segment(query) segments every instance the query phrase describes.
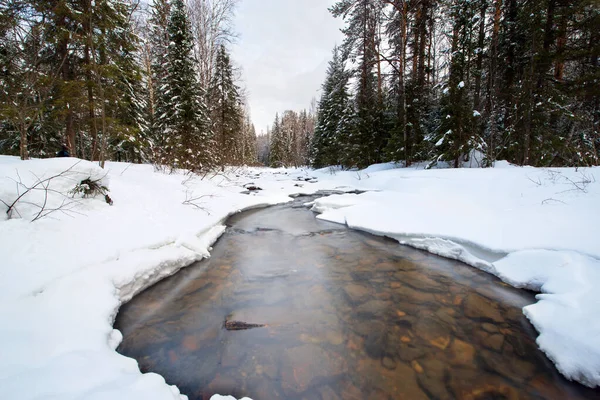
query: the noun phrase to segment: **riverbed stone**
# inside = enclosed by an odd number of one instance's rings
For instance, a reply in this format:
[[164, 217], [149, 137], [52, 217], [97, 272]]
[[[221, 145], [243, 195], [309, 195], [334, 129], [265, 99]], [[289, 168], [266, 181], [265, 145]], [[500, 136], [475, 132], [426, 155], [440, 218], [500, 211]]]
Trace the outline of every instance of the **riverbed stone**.
[[338, 395], [335, 390], [334, 390], [329, 386], [323, 386], [318, 389], [318, 390], [323, 400], [327, 399], [328, 400], [341, 400], [341, 399]]
[[519, 391], [500, 378], [492, 375], [483, 375], [478, 374], [477, 370], [469, 369], [454, 369], [450, 375], [449, 385], [457, 399], [468, 400], [499, 399], [506, 400], [517, 400], [521, 398]]
[[388, 356], [385, 356], [381, 359], [381, 363], [386, 369], [391, 370], [397, 369], [396, 368], [397, 363], [392, 357]]
[[408, 286], [404, 286], [401, 288], [394, 292], [400, 299], [402, 301], [413, 303], [415, 303], [421, 306], [425, 303], [436, 303], [436, 299], [434, 294], [425, 292], [418, 290], [412, 288]]
[[430, 397], [442, 400], [449, 400], [452, 398], [445, 385], [445, 376], [448, 365], [441, 360], [434, 358], [421, 359], [419, 363], [424, 372], [416, 375], [421, 388], [431, 395]]
[[330, 352], [324, 351], [321, 347], [307, 344], [291, 348], [285, 350], [284, 355], [283, 368], [281, 372], [282, 376], [282, 387], [288, 396], [304, 392], [314, 384], [318, 380], [325, 380], [340, 375], [345, 372], [345, 368], [343, 360], [340, 356]]
[[497, 326], [493, 324], [485, 322], [481, 325], [481, 326], [483, 330], [489, 333], [495, 333], [499, 332], [499, 330]]
[[478, 294], [470, 294], [465, 298], [463, 306], [464, 312], [467, 317], [475, 319], [490, 320], [496, 323], [499, 323], [505, 321], [497, 305], [492, 301]]
[[390, 311], [391, 303], [386, 301], [378, 300], [370, 300], [360, 305], [356, 308], [356, 312], [359, 316], [372, 317], [379, 317], [383, 316], [386, 312]]
[[536, 368], [534, 364], [514, 356], [506, 357], [505, 355], [484, 349], [480, 353], [480, 358], [490, 371], [494, 371], [501, 375], [513, 380], [523, 382], [531, 378], [535, 373]]
[[343, 290], [345, 294], [352, 304], [357, 304], [362, 302], [368, 298], [370, 294], [370, 290], [366, 287], [362, 285], [352, 283], [345, 286]]
[[415, 289], [420, 291], [431, 292], [440, 292], [445, 290], [440, 283], [432, 279], [421, 273], [416, 272], [414, 273], [408, 273], [403, 276], [402, 281], [406, 284]]
[[501, 350], [504, 343], [504, 336], [500, 334], [490, 334], [492, 335], [487, 335], [482, 342], [484, 346], [488, 348], [498, 352]]
[[458, 339], [454, 339], [451, 346], [450, 351], [452, 361], [454, 364], [465, 365], [472, 365], [474, 361], [475, 352], [475, 348], [470, 344]]

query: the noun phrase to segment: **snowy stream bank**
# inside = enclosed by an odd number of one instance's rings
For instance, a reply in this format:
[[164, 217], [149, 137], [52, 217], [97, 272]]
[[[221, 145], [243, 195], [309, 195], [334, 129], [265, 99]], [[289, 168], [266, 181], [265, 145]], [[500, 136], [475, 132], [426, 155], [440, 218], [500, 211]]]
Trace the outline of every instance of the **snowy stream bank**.
[[[495, 274], [514, 286], [540, 290], [539, 301], [523, 310], [540, 333], [538, 344], [565, 376], [593, 387], [600, 384], [600, 294], [593, 289], [600, 284], [600, 186], [595, 179], [600, 170], [514, 168], [508, 165], [486, 170], [447, 170], [391, 169], [391, 165], [375, 166], [361, 172], [242, 169], [201, 181], [178, 175], [157, 174], [148, 166], [108, 163], [108, 176], [94, 165], [83, 161], [73, 168], [73, 174], [52, 180], [52, 189], [65, 193], [85, 177], [97, 178], [110, 187], [113, 207], [100, 198], [82, 199], [65, 212], [56, 212], [33, 223], [29, 222], [39, 211], [26, 203], [19, 207], [20, 219], [0, 220], [0, 291], [2, 328], [0, 332], [0, 398], [27, 399], [177, 399], [185, 397], [156, 374], [141, 374], [135, 361], [114, 352], [122, 336], [111, 326], [120, 304], [153, 283], [209, 255], [210, 247], [223, 231], [223, 222], [228, 215], [246, 209], [289, 201], [288, 194], [337, 189], [378, 190], [362, 194], [337, 195], [317, 200], [314, 205], [321, 218], [396, 239], [398, 241], [471, 264]], [[9, 202], [17, 196], [15, 179], [29, 186], [40, 177], [48, 177], [70, 168], [77, 160], [64, 159], [21, 161], [12, 157], [0, 157], [0, 199]], [[48, 195], [50, 207], [60, 207], [65, 197], [53, 192]], [[28, 203], [43, 204], [45, 191], [31, 193]], [[265, 189], [251, 195], [241, 194], [248, 182]]]

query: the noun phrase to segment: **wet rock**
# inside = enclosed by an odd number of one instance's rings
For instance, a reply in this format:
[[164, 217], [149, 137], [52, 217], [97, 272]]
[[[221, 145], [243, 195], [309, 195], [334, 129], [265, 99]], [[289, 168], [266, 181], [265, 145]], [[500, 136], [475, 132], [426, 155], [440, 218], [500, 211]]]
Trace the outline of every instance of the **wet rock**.
[[395, 290], [395, 295], [399, 296], [399, 301], [403, 301], [417, 304], [421, 306], [425, 303], [436, 303], [436, 297], [431, 293], [423, 292], [412, 288], [408, 286], [404, 286], [396, 291]]
[[432, 345], [443, 350], [450, 344], [450, 336], [454, 328], [435, 319], [430, 317], [424, 317], [418, 319], [414, 328], [415, 335], [420, 338], [427, 341]]
[[441, 336], [436, 338], [429, 341], [431, 345], [440, 349], [441, 350], [445, 350], [448, 346], [450, 342], [450, 337], [448, 336]]
[[282, 374], [282, 388], [288, 396], [304, 392], [318, 381], [330, 379], [345, 372], [344, 362], [340, 356], [329, 352], [324, 351], [321, 347], [309, 344], [290, 348], [285, 350]]
[[235, 342], [231, 343], [228, 343], [222, 352], [221, 359], [221, 365], [225, 367], [233, 367], [238, 366], [247, 355], [247, 350], [240, 345]]
[[433, 398], [444, 400], [450, 400], [452, 397], [447, 390], [445, 385], [446, 365], [444, 362], [438, 359], [424, 359], [419, 363], [423, 370], [423, 372], [417, 375], [417, 379], [421, 388]]
[[411, 365], [415, 371], [416, 372], [419, 374], [425, 373], [423, 368], [416, 359], [411, 362]]
[[393, 370], [396, 369], [396, 365], [397, 365], [396, 361], [391, 357], [387, 356], [385, 356], [381, 359], [381, 363], [383, 367], [389, 370]]
[[371, 300], [362, 304], [356, 308], [356, 313], [360, 316], [366, 317], [375, 316], [382, 316], [391, 309], [391, 303], [385, 301], [379, 300]]
[[366, 352], [370, 357], [375, 359], [379, 359], [386, 356], [388, 347], [386, 339], [387, 333], [384, 331], [374, 330], [369, 333], [365, 339], [364, 343], [364, 347]]
[[233, 378], [222, 374], [217, 374], [215, 378], [211, 381], [208, 387], [212, 393], [230, 393], [239, 386], [240, 386], [240, 382]]
[[428, 277], [424, 274], [418, 273], [408, 273], [403, 276], [402, 281], [406, 284], [417, 290], [428, 292], [441, 292], [445, 290], [441, 284]]
[[429, 349], [423, 346], [416, 346], [413, 344], [406, 344], [402, 343], [396, 350], [396, 354], [402, 361], [407, 362], [417, 359], [422, 357], [430, 351]]
[[367, 398], [369, 400], [390, 400], [392, 399], [387, 393], [380, 389], [373, 389], [369, 394]]
[[475, 349], [472, 345], [458, 339], [454, 339], [450, 349], [450, 355], [453, 363], [461, 365], [472, 365], [474, 361]]
[[352, 304], [357, 304], [362, 302], [368, 298], [370, 294], [370, 290], [362, 285], [352, 283], [345, 286], [343, 290], [345, 295], [346, 295]]
[[496, 325], [488, 323], [483, 323], [481, 327], [482, 327], [483, 330], [489, 333], [495, 333], [499, 332], [499, 330], [496, 326]]
[[[395, 370], [389, 370], [378, 368], [380, 364], [379, 360], [363, 359], [357, 363], [356, 368], [357, 376], [361, 378], [359, 387], [378, 389], [389, 394], [392, 399], [429, 400], [428, 398], [418, 385], [415, 373], [411, 366], [398, 361]], [[361, 399], [365, 398], [364, 393]]]
[[301, 400], [321, 400], [321, 396], [316, 392], [310, 392], [303, 395], [302, 394]]
[[448, 324], [453, 325], [456, 323], [455, 317], [456, 311], [452, 308], [446, 307], [442, 307], [435, 312], [434, 316], [443, 322]]
[[380, 272], [387, 272], [396, 271], [398, 268], [397, 264], [396, 264], [392, 262], [378, 262], [374, 267], [375, 271]]
[[338, 395], [331, 387], [327, 386], [323, 386], [318, 389], [318, 391], [320, 394], [322, 399], [333, 400], [341, 400], [341, 399]]
[[348, 382], [343, 385], [343, 386], [341, 390], [341, 398], [345, 400], [364, 400], [364, 396], [362, 392], [355, 386], [352, 383]]
[[507, 346], [504, 353], [508, 356], [512, 356], [515, 354], [521, 357], [525, 357], [529, 350], [530, 351], [537, 351], [537, 346], [533, 346], [530, 342], [530, 346], [528, 346], [525, 340], [521, 336], [513, 335], [505, 335], [506, 342], [510, 344], [510, 346]]
[[[253, 358], [255, 365], [255, 371], [258, 367], [262, 375], [267, 377], [271, 380], [275, 380], [279, 378], [279, 368], [277, 362], [277, 358], [273, 354], [262, 352], [258, 352]], [[260, 397], [263, 398], [268, 398], [266, 397]]]
[[526, 381], [534, 375], [536, 369], [535, 365], [529, 362], [513, 356], [512, 357], [508, 357], [502, 354], [486, 350], [482, 350], [479, 357], [483, 362], [487, 370], [495, 372], [510, 379], [522, 382]]
[[[248, 381], [248, 385], [247, 385], [249, 389], [247, 394], [254, 399], [284, 399], [285, 397], [279, 388], [267, 379], [255, 377], [251, 377]], [[232, 393], [230, 391], [226, 393]]]
[[[531, 379], [530, 384], [537, 392], [540, 396], [540, 398], [549, 399], [569, 399], [569, 393], [553, 384], [552, 380], [546, 376], [538, 375]], [[598, 396], [600, 399], [600, 394]]]
[[329, 343], [333, 345], [340, 345], [344, 342], [344, 338], [343, 334], [338, 331], [328, 331], [325, 335], [326, 338]]
[[484, 346], [495, 351], [499, 351], [501, 350], [504, 343], [504, 336], [500, 334], [494, 334], [492, 335], [487, 335], [484, 339], [482, 343]]
[[184, 337], [182, 341], [182, 347], [184, 351], [194, 351], [198, 350], [199, 346], [198, 340], [196, 336], [194, 335], [188, 335]]
[[467, 317], [474, 319], [490, 320], [497, 323], [503, 322], [504, 319], [496, 304], [490, 300], [478, 294], [470, 294], [465, 298], [463, 306], [464, 312]]
[[254, 191], [260, 191], [264, 190], [253, 183], [250, 183], [243, 186], [246, 190], [247, 190], [251, 192]]
[[457, 369], [452, 371], [449, 384], [456, 398], [464, 400], [485, 400], [490, 399], [517, 400], [521, 398], [519, 391], [500, 378], [489, 375], [479, 376], [475, 370], [466, 369], [462, 370]]

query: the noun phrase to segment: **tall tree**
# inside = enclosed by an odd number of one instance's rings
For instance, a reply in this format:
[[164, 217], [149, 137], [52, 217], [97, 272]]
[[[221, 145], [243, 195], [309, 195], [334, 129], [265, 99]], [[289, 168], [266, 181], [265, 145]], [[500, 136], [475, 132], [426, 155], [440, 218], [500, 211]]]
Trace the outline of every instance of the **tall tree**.
[[210, 85], [207, 99], [210, 106], [210, 114], [212, 122], [212, 129], [214, 133], [220, 155], [221, 162], [225, 164], [234, 164], [243, 162], [243, 114], [241, 97], [239, 87], [234, 83], [233, 70], [229, 55], [224, 45], [221, 45], [217, 54], [214, 70], [214, 74]]
[[286, 139], [281, 125], [281, 121], [277, 113], [270, 135], [270, 139], [269, 164], [272, 167], [278, 167], [285, 166], [286, 150]]
[[339, 50], [336, 46], [333, 51], [333, 57], [329, 64], [321, 98], [318, 104], [317, 119], [312, 146], [313, 166], [320, 167], [331, 165], [339, 165], [346, 151], [346, 147], [351, 136], [352, 122], [347, 114], [351, 110], [350, 97], [348, 90], [348, 81], [350, 76], [346, 70]]
[[148, 23], [148, 58], [150, 69], [148, 78], [148, 102], [149, 108], [148, 112], [150, 129], [150, 138], [155, 154], [154, 158], [158, 158], [162, 148], [166, 145], [165, 125], [168, 112], [169, 98], [166, 93], [168, 92], [168, 84], [167, 80], [168, 72], [168, 60], [167, 58], [170, 39], [168, 29], [170, 13], [171, 12], [168, 0], [154, 0], [151, 9], [151, 13]]
[[347, 25], [343, 30], [345, 37], [343, 48], [344, 57], [356, 62], [357, 66], [356, 75], [356, 95], [355, 99], [356, 119], [356, 129], [353, 135], [349, 138], [346, 153], [346, 164], [351, 165], [363, 166], [382, 161], [389, 134], [384, 127], [384, 109], [378, 47], [381, 16], [381, 5], [379, 1], [371, 0], [339, 0], [330, 10], [335, 17], [341, 17], [347, 21]]
[[161, 115], [161, 122], [166, 129], [165, 162], [173, 167], [184, 168], [194, 171], [204, 170], [214, 167], [218, 161], [214, 146], [208, 111], [203, 101], [204, 93], [198, 84], [193, 53], [193, 42], [186, 8], [183, 0], [173, 0], [172, 7], [168, 28], [170, 42], [168, 47], [167, 60], [166, 95], [170, 98], [165, 114]]

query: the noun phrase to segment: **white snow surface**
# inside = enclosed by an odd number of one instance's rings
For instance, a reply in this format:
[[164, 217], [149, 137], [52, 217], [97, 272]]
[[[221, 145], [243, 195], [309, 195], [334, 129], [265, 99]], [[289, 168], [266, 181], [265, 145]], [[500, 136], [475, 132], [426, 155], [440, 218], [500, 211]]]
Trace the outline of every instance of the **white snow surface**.
[[[86, 199], [76, 197], [66, 213], [56, 211], [34, 222], [30, 222], [40, 211], [35, 205], [45, 200], [45, 190], [30, 194], [10, 221], [3, 211], [0, 221], [0, 360], [0, 399], [180, 399], [187, 398], [156, 373], [141, 374], [136, 362], [115, 352], [123, 336], [112, 327], [119, 306], [150, 285], [209, 255], [212, 244], [224, 231], [223, 220], [241, 210], [290, 201], [289, 194], [310, 193], [323, 189], [370, 190], [362, 194], [336, 195], [316, 200], [313, 207], [322, 219], [342, 223], [447, 257], [458, 259], [495, 274], [512, 285], [541, 291], [537, 302], [523, 310], [539, 332], [538, 343], [566, 377], [593, 387], [600, 384], [600, 291], [594, 289], [600, 285], [600, 185], [596, 181], [600, 169], [550, 169], [518, 168], [499, 162], [494, 169], [424, 170], [422, 166], [399, 168], [394, 164], [381, 164], [362, 171], [341, 171], [338, 167], [319, 170], [238, 168], [203, 179], [155, 172], [151, 166], [108, 163], [105, 171], [91, 163], [70, 158], [26, 161], [0, 155], [0, 199], [9, 204], [18, 196], [16, 180], [29, 186], [72, 167], [68, 175], [51, 180], [47, 203], [51, 209], [60, 206], [66, 198], [57, 192], [67, 193], [82, 179], [91, 178], [109, 186], [114, 205], [110, 207], [101, 197]], [[242, 195], [249, 182], [265, 190]], [[182, 202], [195, 198], [197, 207]]]

